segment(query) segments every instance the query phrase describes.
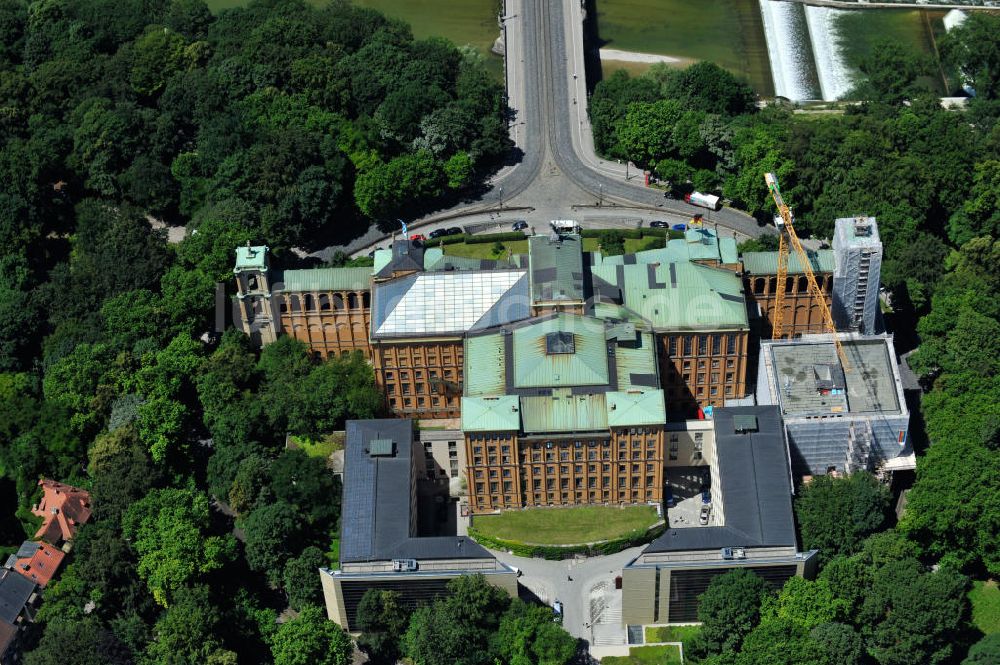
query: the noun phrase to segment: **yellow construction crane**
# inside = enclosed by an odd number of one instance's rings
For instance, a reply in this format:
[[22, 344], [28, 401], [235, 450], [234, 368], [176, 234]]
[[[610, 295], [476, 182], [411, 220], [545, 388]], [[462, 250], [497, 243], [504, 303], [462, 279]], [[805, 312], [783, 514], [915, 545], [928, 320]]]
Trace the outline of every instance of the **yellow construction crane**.
[[775, 306], [772, 317], [773, 339], [780, 339], [786, 336], [785, 314], [784, 310], [789, 254], [789, 244], [795, 250], [807, 279], [809, 293], [820, 305], [826, 331], [832, 334], [833, 340], [844, 371], [850, 371], [848, 360], [836, 333], [836, 328], [825, 295], [820, 288], [813, 271], [811, 262], [794, 229], [792, 212], [784, 201], [780, 191], [776, 175], [772, 173], [765, 173], [765, 180], [779, 213], [779, 218], [774, 219], [779, 232], [778, 273], [777, 277]]

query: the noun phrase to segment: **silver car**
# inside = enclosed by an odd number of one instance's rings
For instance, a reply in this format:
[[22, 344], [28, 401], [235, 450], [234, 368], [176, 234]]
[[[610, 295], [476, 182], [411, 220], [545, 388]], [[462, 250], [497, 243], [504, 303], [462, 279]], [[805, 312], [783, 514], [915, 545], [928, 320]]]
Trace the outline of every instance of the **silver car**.
[[702, 505], [700, 513], [699, 522], [702, 525], [708, 525], [711, 513], [711, 504]]

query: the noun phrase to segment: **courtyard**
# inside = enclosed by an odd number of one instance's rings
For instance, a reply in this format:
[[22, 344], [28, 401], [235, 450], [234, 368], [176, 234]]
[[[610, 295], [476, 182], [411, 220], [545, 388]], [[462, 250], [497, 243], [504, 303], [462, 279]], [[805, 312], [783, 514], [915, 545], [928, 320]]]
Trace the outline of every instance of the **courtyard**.
[[635, 531], [647, 529], [655, 524], [660, 518], [654, 506], [578, 506], [565, 508], [542, 508], [508, 511], [495, 515], [481, 515], [473, 518], [473, 527], [485, 535], [495, 538], [528, 544], [545, 545], [564, 545], [590, 543], [614, 539]]

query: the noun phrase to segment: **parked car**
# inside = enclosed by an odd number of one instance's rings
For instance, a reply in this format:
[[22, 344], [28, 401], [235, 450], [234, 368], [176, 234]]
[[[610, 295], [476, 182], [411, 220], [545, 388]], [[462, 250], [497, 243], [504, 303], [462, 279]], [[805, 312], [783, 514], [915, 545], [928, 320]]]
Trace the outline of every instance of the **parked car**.
[[662, 220], [655, 220], [650, 222], [649, 226], [652, 228], [663, 228], [665, 229], [670, 227], [669, 223]]
[[518, 220], [513, 223], [512, 228], [513, 231], [521, 231], [527, 229], [529, 225], [528, 225], [527, 221], [523, 220]]
[[563, 617], [563, 605], [558, 599], [554, 601], [553, 606], [554, 616], [553, 621], [561, 624]]
[[666, 495], [666, 505], [668, 508], [672, 508], [676, 506], [676, 502], [674, 496], [672, 492], [672, 489], [668, 484], [665, 489]]
[[449, 234], [448, 229], [437, 229], [432, 231], [428, 234], [430, 239], [435, 239]]
[[418, 234], [412, 234], [409, 239], [412, 241], [419, 242], [423, 242], [427, 240], [426, 236], [422, 234], [416, 233]]
[[462, 229], [458, 227], [452, 227], [447, 229], [446, 235], [460, 235], [464, 233]]
[[711, 511], [711, 505], [709, 504], [707, 505], [703, 505], [701, 508], [699, 520], [700, 525], [708, 525], [710, 517]]
[[374, 258], [376, 252], [377, 251], [373, 249], [368, 253], [368, 257], [370, 258]]
[[683, 223], [679, 224], [675, 224], [671, 226], [671, 229], [675, 231], [685, 231], [688, 229], [688, 225]]
[[711, 504], [711, 497], [709, 489], [703, 489], [701, 493], [702, 503], [705, 504]]

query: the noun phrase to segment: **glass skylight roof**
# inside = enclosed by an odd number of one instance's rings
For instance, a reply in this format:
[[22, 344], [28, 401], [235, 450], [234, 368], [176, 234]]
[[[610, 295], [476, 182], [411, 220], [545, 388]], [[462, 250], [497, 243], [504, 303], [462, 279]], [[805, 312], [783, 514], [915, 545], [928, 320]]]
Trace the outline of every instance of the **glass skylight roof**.
[[[396, 285], [388, 285], [384, 294], [395, 301], [388, 303], [388, 311], [381, 323], [376, 319], [374, 333], [378, 335], [421, 334], [465, 331], [474, 327], [515, 285], [526, 273], [522, 270], [505, 271], [428, 273], [416, 275], [404, 293], [390, 295], [389, 291]], [[527, 292], [525, 283], [522, 294], [510, 293], [513, 297], [524, 302], [510, 304], [508, 315], [491, 316], [491, 326], [522, 317], [514, 315], [526, 308]]]

